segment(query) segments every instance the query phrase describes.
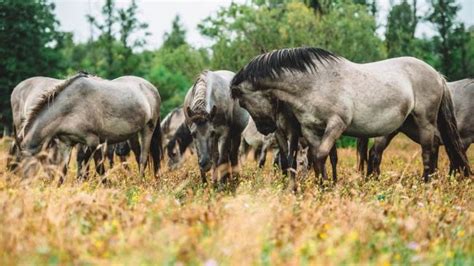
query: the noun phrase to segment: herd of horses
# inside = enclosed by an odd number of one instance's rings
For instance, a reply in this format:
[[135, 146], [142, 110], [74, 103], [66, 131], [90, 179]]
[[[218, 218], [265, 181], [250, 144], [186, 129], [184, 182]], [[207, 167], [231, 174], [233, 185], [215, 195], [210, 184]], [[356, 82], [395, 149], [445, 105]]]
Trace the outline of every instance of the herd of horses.
[[[14, 141], [11, 147], [8, 165], [11, 169], [42, 151], [53, 154], [49, 161], [62, 167], [64, 177], [73, 147], [77, 149], [78, 177], [85, 178], [88, 174], [88, 163], [92, 157], [96, 162], [96, 171], [101, 174], [105, 173], [104, 160], [108, 157], [112, 166], [115, 152], [123, 162], [132, 150], [139, 165], [139, 174], [143, 176], [148, 161], [152, 164], [155, 176], [159, 174], [160, 162], [166, 153], [169, 168], [174, 169], [180, 165], [184, 153], [189, 150], [196, 155], [203, 182], [209, 182], [206, 173], [210, 171], [213, 184], [224, 184], [232, 179], [238, 179], [240, 154], [247, 154], [252, 147], [260, 166], [264, 166], [267, 150], [274, 150], [274, 161], [289, 178], [289, 188], [296, 191], [296, 169], [302, 167], [313, 167], [317, 180], [328, 179], [325, 165], [328, 155], [331, 161], [333, 182], [337, 181], [337, 159], [336, 140], [343, 136], [356, 137], [360, 171], [364, 172], [367, 164], [367, 175], [379, 175], [383, 151], [400, 131], [420, 145], [422, 150], [423, 178], [427, 183], [437, 168], [439, 146], [444, 144], [450, 163], [450, 174], [457, 172], [470, 177], [471, 171], [466, 152], [474, 138], [474, 79], [466, 79], [450, 83], [432, 67], [417, 58], [404, 57], [363, 64], [358, 64], [320, 48], [302, 47], [276, 50], [256, 56], [236, 74], [230, 71], [202, 71], [188, 91], [182, 107], [174, 109], [160, 122], [160, 97], [157, 88], [143, 78], [128, 76], [107, 80], [82, 72], [64, 80], [41, 77], [30, 78], [17, 85], [11, 95], [14, 126]], [[368, 152], [369, 138], [374, 138], [374, 144]]]

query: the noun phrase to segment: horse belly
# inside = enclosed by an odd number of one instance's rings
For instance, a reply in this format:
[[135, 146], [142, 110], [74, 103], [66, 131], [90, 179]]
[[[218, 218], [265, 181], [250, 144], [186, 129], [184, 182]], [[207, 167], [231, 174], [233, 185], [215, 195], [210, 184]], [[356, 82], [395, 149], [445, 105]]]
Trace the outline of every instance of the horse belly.
[[345, 134], [358, 137], [370, 137], [383, 136], [391, 133], [398, 129], [402, 125], [406, 118], [406, 115], [400, 112], [399, 108], [394, 107], [385, 109], [378, 112], [368, 112], [364, 114], [359, 114], [354, 116], [351, 124], [347, 128]]

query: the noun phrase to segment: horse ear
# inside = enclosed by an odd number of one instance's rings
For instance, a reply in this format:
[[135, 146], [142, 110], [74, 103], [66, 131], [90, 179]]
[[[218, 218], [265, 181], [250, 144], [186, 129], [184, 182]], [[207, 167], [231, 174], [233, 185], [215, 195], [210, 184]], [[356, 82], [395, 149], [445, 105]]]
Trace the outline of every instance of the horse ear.
[[211, 110], [209, 116], [209, 120], [212, 121], [215, 116], [215, 115], [217, 111], [217, 107], [214, 105]]
[[233, 99], [238, 98], [240, 98], [241, 97], [243, 93], [242, 92], [239, 88], [235, 87], [232, 87], [231, 92], [231, 96]]
[[189, 106], [187, 106], [186, 110], [188, 117], [192, 117], [194, 115], [193, 112]]

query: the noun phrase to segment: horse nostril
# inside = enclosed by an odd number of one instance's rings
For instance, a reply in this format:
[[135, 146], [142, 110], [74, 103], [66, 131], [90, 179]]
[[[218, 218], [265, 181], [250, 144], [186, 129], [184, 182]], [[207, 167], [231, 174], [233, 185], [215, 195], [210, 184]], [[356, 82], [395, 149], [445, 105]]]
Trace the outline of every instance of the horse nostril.
[[207, 163], [206, 160], [200, 160], [199, 162], [199, 166], [202, 168], [204, 168], [205, 167]]

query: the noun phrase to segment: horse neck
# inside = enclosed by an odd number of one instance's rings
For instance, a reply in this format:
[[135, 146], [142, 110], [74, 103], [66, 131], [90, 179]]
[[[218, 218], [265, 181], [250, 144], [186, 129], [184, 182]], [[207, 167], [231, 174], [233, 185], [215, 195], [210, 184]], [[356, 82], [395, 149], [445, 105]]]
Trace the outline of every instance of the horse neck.
[[60, 129], [62, 119], [60, 112], [60, 108], [57, 108], [56, 103], [50, 107], [42, 112], [33, 122], [30, 128], [27, 132], [23, 141], [27, 146], [34, 147], [40, 146], [47, 141], [53, 138]]

